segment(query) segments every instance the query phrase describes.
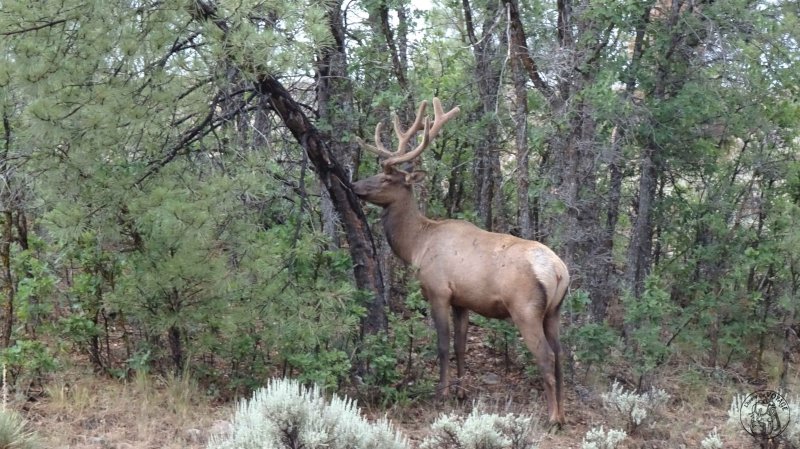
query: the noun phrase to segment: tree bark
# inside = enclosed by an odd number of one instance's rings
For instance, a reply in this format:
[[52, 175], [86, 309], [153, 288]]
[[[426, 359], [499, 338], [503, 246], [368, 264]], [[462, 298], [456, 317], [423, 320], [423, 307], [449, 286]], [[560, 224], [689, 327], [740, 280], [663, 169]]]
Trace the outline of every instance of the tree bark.
[[[606, 223], [603, 245], [605, 252], [609, 255], [613, 253], [615, 232], [618, 220], [623, 177], [621, 166], [622, 160], [622, 150], [630, 121], [625, 117], [616, 123], [613, 132], [608, 164], [610, 176], [607, 198]], [[636, 25], [636, 29], [631, 60], [626, 72], [624, 100], [633, 106], [633, 101], [638, 79], [638, 71], [642, 54], [646, 27], [649, 22], [652, 3], [643, 6], [642, 16]], [[616, 296], [618, 292], [616, 271], [612, 260], [607, 266], [606, 277], [612, 281], [608, 283], [611, 289], [606, 296], [600, 297], [593, 301], [594, 314], [599, 317], [603, 317], [612, 298]]]
[[14, 302], [16, 290], [16, 285], [11, 267], [11, 246], [14, 241], [13, 229], [14, 199], [11, 183], [11, 170], [8, 164], [8, 159], [11, 149], [11, 127], [8, 111], [4, 104], [3, 112], [4, 144], [2, 158], [0, 158], [0, 212], [2, 216], [2, 233], [0, 237], [0, 270], [2, 270], [2, 291], [6, 301], [2, 304], [3, 312], [0, 334], [0, 343], [4, 349], [11, 345], [14, 319]]
[[[516, 169], [517, 191], [517, 220], [520, 237], [527, 239], [534, 239], [534, 232], [530, 204], [528, 196], [530, 183], [529, 168], [528, 124], [527, 120], [528, 112], [528, 99], [526, 83], [527, 78], [523, 68], [523, 63], [519, 57], [513, 56], [511, 60], [514, 84], [515, 104], [514, 114], [515, 130]], [[522, 49], [513, 51], [514, 56], [521, 53]], [[518, 46], [516, 42], [509, 42], [509, 45]]]
[[502, 231], [505, 226], [505, 220], [501, 209], [502, 201], [500, 194], [500, 170], [497, 121], [494, 119], [496, 103], [500, 85], [500, 71], [501, 65], [498, 60], [499, 48], [494, 42], [495, 29], [494, 24], [498, 11], [498, 4], [490, 1], [485, 12], [485, 19], [482, 25], [482, 35], [478, 39], [472, 17], [472, 8], [468, 0], [461, 0], [469, 39], [475, 60], [474, 74], [478, 91], [479, 103], [479, 117], [484, 121], [483, 128], [475, 148], [475, 160], [473, 168], [475, 183], [475, 203], [480, 224], [484, 229]]
[[[250, 73], [255, 91], [266, 98], [270, 108], [278, 115], [296, 140], [306, 152], [318, 177], [327, 191], [342, 222], [349, 246], [349, 250], [354, 266], [354, 278], [358, 289], [370, 293], [372, 297], [366, 306], [367, 314], [362, 321], [362, 332], [369, 334], [385, 330], [388, 324], [384, 309], [385, 301], [382, 273], [377, 263], [376, 250], [366, 219], [357, 196], [353, 193], [350, 178], [345, 168], [341, 165], [323, 137], [285, 87], [270, 73]], [[232, 26], [219, 17], [215, 5], [201, 1], [195, 1], [193, 13], [198, 20], [211, 22], [225, 34]]]
[[279, 116], [295, 138], [306, 151], [317, 175], [328, 192], [344, 227], [349, 245], [350, 254], [354, 264], [354, 275], [357, 288], [371, 293], [373, 297], [367, 306], [368, 312], [362, 324], [362, 330], [366, 333], [375, 333], [386, 329], [388, 324], [384, 308], [384, 296], [382, 274], [377, 263], [375, 245], [358, 198], [353, 192], [349, 178], [345, 171], [334, 157], [317, 130], [281, 83], [271, 75], [261, 74], [255, 83], [256, 91], [267, 97], [272, 108]]
[[[317, 103], [319, 121], [325, 124], [321, 133], [322, 138], [329, 143], [332, 154], [345, 170], [350, 181], [354, 172], [354, 156], [358, 150], [357, 146], [345, 140], [342, 130], [353, 130], [357, 128], [357, 122], [353, 104], [352, 83], [348, 75], [344, 25], [340, 2], [332, 5], [328, 8], [328, 26], [336, 44], [322, 49], [319, 56], [317, 66], [316, 83]], [[338, 229], [340, 222], [337, 212], [328, 191], [324, 189], [321, 196], [322, 208], [323, 230], [331, 239], [334, 245], [339, 246]]]
[[12, 332], [14, 319], [14, 300], [16, 291], [11, 268], [10, 251], [13, 239], [12, 214], [11, 210], [4, 210], [2, 218], [2, 237], [0, 240], [0, 262], [2, 266], [3, 287], [2, 290], [6, 300], [3, 304], [2, 329], [2, 335], [0, 335], [0, 343], [4, 349], [11, 345]]
[[635, 222], [632, 232], [629, 247], [627, 281], [635, 297], [639, 298], [643, 292], [644, 286], [644, 281], [650, 270], [652, 251], [652, 212], [656, 189], [656, 167], [653, 159], [655, 151], [652, 146], [643, 148], [639, 164], [640, 168], [639, 191]]

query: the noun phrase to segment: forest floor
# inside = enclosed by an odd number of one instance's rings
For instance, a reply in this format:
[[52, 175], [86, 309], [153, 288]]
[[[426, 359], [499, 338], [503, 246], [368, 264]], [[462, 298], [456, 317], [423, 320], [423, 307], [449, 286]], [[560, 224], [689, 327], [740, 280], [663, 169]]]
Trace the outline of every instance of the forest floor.
[[[38, 394], [12, 400], [10, 406], [22, 412], [46, 449], [203, 449], [210, 435], [225, 432], [234, 409], [233, 403], [215, 403], [193, 382], [173, 378], [143, 377], [123, 382], [74, 371], [53, 377]], [[673, 373], [659, 377], [657, 384], [672, 396], [653, 428], [640, 429], [621, 444], [619, 448], [701, 448], [701, 442], [716, 426], [727, 448], [746, 448], [759, 447], [741, 429], [726, 426], [732, 394], [759, 390], [759, 386], [722, 381], [713, 372], [703, 378], [702, 370], [689, 366], [675, 366], [663, 371]], [[503, 358], [476, 341], [482, 337], [470, 335], [472, 352], [467, 355], [468, 371], [464, 384], [471, 399], [460, 404], [455, 399], [438, 403], [431, 398], [423, 398], [383, 408], [365, 405], [361, 410], [370, 418], [388, 417], [416, 446], [426, 436], [432, 424], [441, 413], [468, 413], [477, 401], [485, 411], [523, 413], [544, 419], [546, 409], [538, 379], [529, 377], [518, 365], [507, 371]], [[540, 449], [580, 448], [584, 436], [592, 427], [621, 428], [623, 423], [615, 420], [602, 405], [601, 394], [608, 391], [613, 380], [625, 376], [605, 366], [604, 371], [590, 370], [567, 383], [566, 394], [567, 425], [556, 433], [540, 432]], [[800, 390], [800, 375], [795, 364], [790, 376], [790, 394], [796, 398]], [[429, 373], [435, 373], [435, 361], [429, 361]]]

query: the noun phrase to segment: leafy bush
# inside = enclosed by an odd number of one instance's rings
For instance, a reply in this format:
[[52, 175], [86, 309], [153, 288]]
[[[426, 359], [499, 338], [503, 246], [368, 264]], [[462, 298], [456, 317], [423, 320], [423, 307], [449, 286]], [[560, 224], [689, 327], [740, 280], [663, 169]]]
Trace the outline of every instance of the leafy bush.
[[468, 416], [462, 417], [446, 414], [437, 419], [432, 426], [432, 434], [424, 440], [420, 447], [422, 449], [535, 449], [539, 443], [531, 438], [535, 433], [536, 425], [532, 417], [523, 415], [509, 414], [502, 416], [494, 413], [488, 414], [480, 412], [479, 407], [475, 407]]
[[581, 445], [581, 449], [615, 449], [619, 443], [627, 437], [626, 431], [611, 429], [605, 431], [602, 426], [599, 428], [593, 428], [586, 433]]
[[401, 403], [414, 396], [428, 396], [434, 388], [425, 363], [420, 363], [420, 359], [430, 360], [436, 357], [434, 350], [435, 334], [433, 328], [424, 322], [428, 306], [417, 281], [408, 286], [409, 290], [404, 303], [404, 309], [400, 312], [392, 312], [388, 314], [390, 332], [365, 336], [358, 357], [366, 362], [366, 371], [363, 378], [369, 400], [389, 404]]
[[22, 378], [34, 378], [44, 373], [53, 371], [58, 365], [57, 361], [52, 354], [50, 349], [42, 341], [34, 340], [18, 339], [13, 346], [0, 350], [0, 361], [7, 366], [10, 372], [18, 381]]
[[239, 403], [233, 421], [233, 429], [230, 435], [221, 438], [213, 436], [207, 448], [212, 449], [241, 449], [282, 448], [371, 449], [404, 449], [408, 447], [406, 440], [384, 420], [370, 422], [363, 418], [352, 400], [335, 396], [326, 401], [318, 387], [305, 388], [296, 380], [272, 379], [266, 388], [258, 389], [250, 399]]
[[572, 326], [567, 332], [566, 339], [574, 349], [573, 354], [576, 362], [580, 364], [583, 369], [584, 373], [588, 373], [591, 367], [604, 361], [607, 360], [611, 348], [617, 343], [618, 337], [614, 330], [609, 327], [607, 323], [596, 323], [590, 322], [579, 326]]
[[629, 433], [635, 432], [637, 428], [645, 424], [653, 425], [660, 410], [670, 397], [664, 390], [653, 388], [648, 392], [641, 394], [631, 391], [626, 391], [623, 386], [615, 380], [611, 387], [610, 391], [601, 395], [604, 407], [609, 410], [618, 412], [627, 427]]
[[26, 429], [26, 422], [22, 417], [12, 411], [8, 410], [4, 407], [0, 412], [0, 449], [36, 449], [40, 447], [34, 433]]
[[649, 275], [645, 281], [645, 288], [640, 298], [630, 295], [624, 295], [622, 299], [625, 310], [624, 320], [629, 329], [629, 349], [626, 354], [636, 372], [641, 378], [651, 373], [654, 369], [662, 364], [671, 352], [668, 343], [664, 341], [664, 327], [673, 321], [674, 304], [670, 298], [670, 294], [663, 285], [662, 279], [655, 275]]

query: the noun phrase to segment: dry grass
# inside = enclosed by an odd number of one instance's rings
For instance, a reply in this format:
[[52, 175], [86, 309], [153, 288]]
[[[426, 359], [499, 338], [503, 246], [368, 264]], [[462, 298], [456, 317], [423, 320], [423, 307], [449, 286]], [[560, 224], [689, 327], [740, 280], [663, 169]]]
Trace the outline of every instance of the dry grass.
[[[52, 378], [34, 402], [12, 397], [10, 407], [23, 413], [48, 449], [198, 449], [203, 448], [210, 433], [218, 431], [233, 412], [233, 404], [215, 404], [191, 381], [172, 378], [138, 377], [128, 382], [100, 378], [90, 373], [72, 372]], [[658, 377], [658, 386], [665, 389], [672, 397], [655, 426], [630, 437], [620, 445], [620, 449], [647, 448], [700, 448], [700, 443], [716, 426], [727, 448], [747, 448], [758, 447], [739, 428], [726, 428], [728, 406], [734, 393], [758, 389], [758, 386], [738, 383], [742, 380], [731, 377], [721, 382], [718, 373], [692, 369], [688, 362], [679, 366], [671, 367]], [[541, 419], [546, 418], [539, 379], [532, 380], [517, 366], [506, 372], [503, 358], [474, 344], [468, 373], [462, 385], [467, 389], [470, 399], [463, 404], [456, 401], [436, 402], [429, 397], [419, 398], [386, 409], [364, 406], [363, 410], [371, 419], [386, 416], [415, 443], [423, 439], [430, 426], [441, 413], [469, 412], [475, 401], [480, 401], [485, 411], [498, 412], [530, 413]], [[578, 377], [566, 390], [568, 425], [558, 433], [542, 435], [540, 449], [580, 448], [585, 433], [593, 427], [622, 427], [612, 414], [602, 408], [600, 394], [608, 390], [613, 376], [607, 374], [597, 375], [597, 371]], [[788, 394], [800, 394], [800, 376], [797, 365], [792, 365]], [[436, 371], [435, 360], [425, 367], [432, 377]]]
[[91, 374], [79, 375], [74, 373], [53, 379], [45, 388], [43, 396], [34, 402], [28, 402], [22, 407], [30, 423], [40, 436], [44, 448], [61, 449], [85, 448], [120, 449], [190, 449], [203, 447], [211, 429], [219, 425], [214, 423], [230, 415], [230, 407], [212, 405], [192, 382], [175, 378], [156, 378], [138, 377], [127, 383], [97, 377]]

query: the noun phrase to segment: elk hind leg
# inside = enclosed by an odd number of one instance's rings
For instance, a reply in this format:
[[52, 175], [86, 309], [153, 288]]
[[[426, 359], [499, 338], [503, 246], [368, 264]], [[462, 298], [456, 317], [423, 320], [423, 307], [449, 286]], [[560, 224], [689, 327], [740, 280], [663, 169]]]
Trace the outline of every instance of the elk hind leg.
[[565, 422], [565, 415], [563, 399], [563, 374], [560, 355], [561, 350], [559, 334], [560, 328], [560, 318], [557, 310], [546, 315], [544, 322], [544, 330], [546, 338], [554, 355], [554, 369], [556, 384], [556, 402], [557, 410], [556, 414], [557, 422], [563, 425]]
[[545, 396], [548, 406], [549, 419], [550, 423], [558, 423], [557, 387], [556, 374], [556, 356], [545, 335], [543, 324], [542, 311], [536, 310], [528, 310], [523, 314], [512, 317], [521, 334], [528, 349], [533, 353], [542, 376]]

